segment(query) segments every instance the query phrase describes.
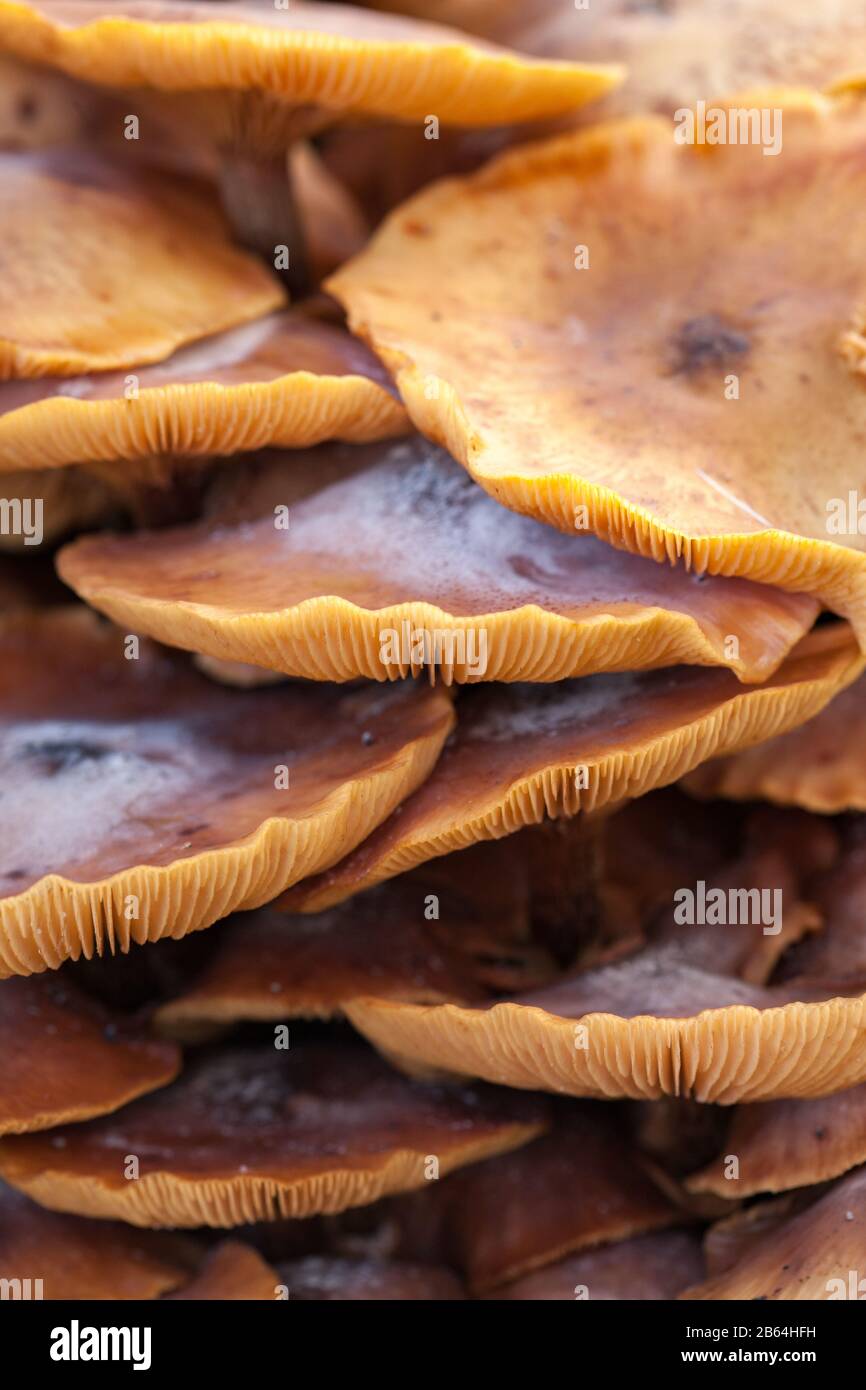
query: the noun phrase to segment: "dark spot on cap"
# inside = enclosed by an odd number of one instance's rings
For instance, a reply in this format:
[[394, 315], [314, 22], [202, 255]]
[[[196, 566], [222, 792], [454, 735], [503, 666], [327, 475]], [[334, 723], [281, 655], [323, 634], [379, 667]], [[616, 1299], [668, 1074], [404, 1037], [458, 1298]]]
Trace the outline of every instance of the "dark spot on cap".
[[46, 740], [26, 743], [22, 750], [24, 757], [41, 759], [46, 762], [49, 776], [64, 772], [85, 762], [99, 761], [109, 756], [111, 750], [102, 745], [82, 740]]
[[16, 118], [23, 124], [31, 124], [37, 117], [39, 108], [36, 99], [32, 94], [24, 93], [16, 100], [15, 109]]
[[361, 741], [364, 746], [370, 746], [375, 743], [375, 737], [373, 733], [369, 731], [363, 731], [361, 735]]
[[750, 345], [749, 338], [740, 330], [728, 324], [716, 314], [707, 314], [684, 322], [673, 336], [674, 374], [697, 372], [708, 366], [719, 366], [748, 352]]

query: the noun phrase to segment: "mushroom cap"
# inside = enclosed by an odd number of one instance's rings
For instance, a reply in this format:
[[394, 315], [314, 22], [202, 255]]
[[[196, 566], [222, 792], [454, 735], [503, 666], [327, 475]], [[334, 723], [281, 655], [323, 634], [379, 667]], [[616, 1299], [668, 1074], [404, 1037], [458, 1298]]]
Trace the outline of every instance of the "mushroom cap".
[[709, 762], [688, 775], [683, 784], [690, 793], [701, 798], [727, 798], [735, 800], [762, 800], [781, 805], [794, 805], [825, 814], [866, 810], [866, 678], [858, 679], [824, 710], [798, 729], [727, 758]]
[[[250, 506], [234, 526], [217, 505], [210, 519], [194, 526], [142, 535], [85, 538], [63, 552], [61, 575], [87, 602], [134, 629], [195, 652], [315, 679], [399, 679], [427, 668], [445, 681], [551, 681], [602, 671], [644, 669], [683, 663], [730, 665], [742, 681], [760, 681], [771, 675], [818, 614], [816, 600], [740, 580], [705, 579], [613, 549], [591, 535], [572, 537], [501, 507], [440, 450], [418, 438], [361, 452], [337, 447], [273, 462], [269, 478], [259, 478], [260, 514], [250, 523]], [[305, 494], [291, 510], [289, 528], [275, 525], [275, 510], [286, 501], [286, 480], [306, 477]]]
[[488, 1295], [496, 1301], [576, 1301], [662, 1300], [674, 1298], [685, 1286], [704, 1275], [699, 1238], [690, 1232], [674, 1230], [645, 1234], [597, 1249], [584, 1251], [526, 1275]]
[[183, 1283], [186, 1278], [189, 1255], [187, 1240], [162, 1233], [134, 1231], [122, 1223], [89, 1221], [82, 1218], [48, 1211], [0, 1182], [0, 1279], [41, 1278], [44, 1300], [101, 1300], [120, 1301], [153, 1299]]
[[[681, 559], [699, 572], [734, 574], [816, 595], [852, 620], [866, 642], [866, 535], [843, 533], [852, 478], [859, 478], [866, 407], [862, 321], [864, 278], [860, 250], [866, 214], [858, 170], [866, 143], [866, 102], [767, 91], [733, 99], [728, 107], [782, 112], [785, 140], [774, 158], [758, 144], [681, 144], [661, 116], [612, 123], [505, 154], [469, 178], [446, 180], [426, 190], [394, 212], [363, 253], [329, 279], [328, 286], [349, 312], [350, 326], [369, 341], [392, 371], [410, 414], [422, 433], [443, 443], [498, 500], [568, 531], [586, 527], [616, 545], [659, 560]], [[720, 244], [717, 227], [733, 229]], [[579, 269], [581, 247], [591, 260]]]
[[[778, 1100], [737, 1108], [724, 1143], [724, 1152], [691, 1176], [686, 1184], [691, 1192], [711, 1192], [726, 1198], [741, 1199], [762, 1192], [780, 1192], [824, 1182], [866, 1161], [866, 1085], [811, 1100]], [[726, 1177], [727, 1156], [736, 1156], [739, 1164], [737, 1176]]]
[[51, 0], [51, 5], [15, 3], [0, 3], [0, 49], [30, 61], [46, 63], [80, 79], [109, 86], [150, 87], [172, 92], [257, 92], [294, 107], [309, 105], [421, 122], [433, 110], [441, 120], [476, 126], [564, 113], [605, 93], [623, 77], [621, 68], [535, 60], [469, 38], [460, 32], [402, 17], [376, 15], [355, 7], [294, 1], [285, 12], [243, 2], [219, 7], [190, 0], [123, 0], [118, 5], [97, 0]]
[[460, 1171], [448, 1184], [446, 1232], [448, 1247], [474, 1294], [484, 1293], [579, 1250], [625, 1238], [674, 1223], [678, 1211], [649, 1177], [638, 1156], [625, 1141], [609, 1108], [587, 1104], [562, 1108], [552, 1131], [522, 1148]]
[[460, 694], [458, 728], [426, 785], [347, 859], [289, 894], [285, 904], [294, 910], [317, 911], [429, 859], [484, 839], [499, 838], [543, 819], [599, 809], [676, 780], [689, 767], [723, 749], [747, 746], [810, 717], [861, 672], [862, 659], [846, 625], [820, 628], [805, 638], [768, 683], [743, 689], [728, 671], [692, 668], [646, 673], [598, 676], [547, 687], [518, 685], [474, 687]]
[[462, 1301], [466, 1296], [456, 1276], [446, 1267], [408, 1261], [382, 1258], [352, 1258], [341, 1256], [308, 1255], [282, 1264], [279, 1268], [279, 1275], [292, 1301]]
[[[766, 841], [710, 879], [693, 880], [694, 925], [679, 916], [683, 901], [677, 893], [642, 945], [538, 989], [485, 1005], [420, 1005], [368, 996], [346, 1005], [347, 1016], [367, 1038], [406, 1068], [446, 1070], [514, 1086], [592, 1096], [647, 1098], [676, 1095], [719, 1104], [825, 1095], [866, 1080], [866, 999], [862, 966], [856, 959], [846, 977], [823, 970], [812, 953], [808, 972], [779, 969], [778, 962], [819, 949], [797, 939], [821, 927], [820, 915], [807, 899], [826, 857], [825, 824], [798, 813], [788, 823], [778, 819], [764, 829]], [[829, 920], [815, 943], [826, 940], [832, 953], [833, 925]], [[726, 906], [720, 920], [712, 903]], [[705, 910], [696, 907], [702, 891]]]
[[339, 1013], [346, 1002], [365, 994], [427, 1002], [486, 998], [500, 986], [527, 987], [553, 974], [553, 963], [541, 948], [515, 938], [528, 904], [502, 901], [501, 887], [517, 888], [505, 845], [478, 845], [467, 851], [466, 873], [474, 874], [474, 888], [466, 889], [459, 879], [460, 855], [440, 860], [438, 874], [424, 867], [316, 916], [291, 916], [270, 907], [234, 917], [212, 935], [209, 958], [183, 991], [156, 1009], [156, 1022], [161, 1032], [184, 1036], [191, 1025], [287, 1019], [292, 1017], [329, 1018]]
[[[280, 1052], [272, 1045], [218, 1052], [193, 1061], [177, 1082], [152, 1100], [138, 1101], [107, 1122], [93, 1121], [47, 1133], [40, 1142], [28, 1135], [0, 1140], [0, 1171], [5, 1179], [49, 1208], [103, 1217], [117, 1216], [138, 1226], [234, 1226], [247, 1222], [336, 1212], [374, 1201], [388, 1193], [424, 1187], [434, 1157], [440, 1174], [527, 1142], [544, 1129], [548, 1112], [540, 1100], [482, 1088], [445, 1089], [408, 1082], [365, 1048], [337, 1043], [309, 1043]], [[139, 1158], [139, 1177], [129, 1181], [123, 1173], [127, 1154]]]
[[186, 343], [257, 317], [279, 306], [285, 297], [276, 277], [258, 261], [232, 245], [214, 195], [203, 186], [81, 151], [64, 149], [0, 155], [4, 197], [0, 217], [5, 271], [0, 289], [0, 379], [78, 374], [160, 361]]
[[256, 1250], [240, 1241], [226, 1240], [217, 1245], [205, 1258], [192, 1280], [167, 1296], [170, 1301], [252, 1301], [273, 1300], [280, 1280], [276, 1272]]
[[0, 623], [0, 762], [7, 782], [0, 813], [0, 974], [30, 974], [78, 957], [203, 928], [236, 908], [260, 906], [299, 877], [324, 867], [370, 832], [428, 774], [454, 719], [450, 701], [441, 688], [377, 687], [345, 692], [298, 686], [245, 692], [221, 689], [176, 657], [142, 643], [136, 660], [125, 636], [82, 607], [8, 614]]
[[[813, 1300], [848, 1297], [850, 1273], [861, 1265], [866, 1221], [866, 1168], [860, 1168], [836, 1183], [808, 1207], [787, 1219], [774, 1217], [763, 1231], [759, 1224], [753, 1237], [745, 1243], [739, 1257], [727, 1268], [679, 1296], [691, 1300], [732, 1300], [759, 1299], [792, 1301]], [[754, 1223], [762, 1214], [758, 1206], [748, 1213]]]
[[0, 1049], [4, 1058], [3, 1085], [0, 1095], [0, 1134], [43, 1129], [115, 1110], [139, 1096], [172, 1081], [180, 1069], [180, 1052], [172, 1045], [152, 1039], [142, 1027], [124, 1022], [59, 978], [7, 979], [0, 988]]
[[577, 9], [572, 0], [372, 0], [375, 9], [413, 14], [514, 46], [531, 55], [621, 62], [628, 72], [624, 84], [604, 100], [604, 114], [656, 111], [668, 114], [699, 99], [769, 82], [786, 82], [824, 88], [855, 68], [866, 69], [862, 11], [858, 0], [826, 0], [821, 6], [806, 0], [690, 0], [666, 0], [666, 4], [626, 5], [620, 0], [594, 0], [587, 8]]
[[383, 368], [365, 346], [341, 329], [292, 310], [264, 317], [180, 349], [165, 361], [136, 370], [133, 396], [127, 371], [102, 372], [71, 379], [59, 377], [0, 383], [0, 473], [29, 468], [36, 458], [43, 469], [90, 463], [117, 464], [121, 478], [155, 476], [154, 460], [210, 457], [274, 445], [301, 447], [332, 438], [363, 442], [405, 432], [409, 423]]

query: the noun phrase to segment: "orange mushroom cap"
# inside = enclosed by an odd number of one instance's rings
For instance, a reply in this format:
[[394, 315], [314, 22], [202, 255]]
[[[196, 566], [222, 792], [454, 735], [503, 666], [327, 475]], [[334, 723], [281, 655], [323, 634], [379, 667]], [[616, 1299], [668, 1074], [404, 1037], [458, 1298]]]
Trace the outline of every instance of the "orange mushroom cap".
[[678, 668], [671, 671], [594, 677], [554, 686], [476, 686], [460, 694], [458, 729], [426, 786], [348, 858], [318, 878], [302, 884], [287, 897], [287, 907], [315, 912], [425, 861], [484, 839], [499, 838], [543, 819], [599, 809], [673, 781], [690, 767], [724, 748], [748, 746], [812, 715], [859, 674], [863, 663], [847, 627], [840, 625], [817, 630], [804, 639], [769, 682], [744, 690], [728, 671]]
[[[148, 535], [86, 538], [65, 550], [59, 562], [62, 576], [83, 598], [121, 623], [197, 653], [316, 679], [398, 679], [426, 668], [446, 681], [550, 681], [607, 670], [633, 670], [682, 663], [730, 665], [745, 682], [769, 677], [816, 617], [817, 602], [739, 580], [705, 580], [616, 551], [593, 537], [565, 538], [556, 530], [502, 509], [441, 452], [419, 439], [364, 452], [335, 448], [273, 463], [257, 488], [261, 511], [251, 524], [251, 505], [233, 526], [218, 505], [207, 523]], [[281, 527], [275, 515], [286, 508], [287, 484], [304, 492]]]
[[446, 180], [424, 191], [394, 212], [364, 252], [327, 282], [359, 332], [388, 364], [417, 428], [446, 446], [499, 501], [573, 533], [588, 528], [615, 545], [660, 560], [682, 559], [696, 571], [745, 577], [816, 595], [852, 620], [866, 645], [866, 541], [849, 496], [859, 474], [866, 412], [862, 318], [865, 284], [860, 250], [866, 215], [858, 169], [866, 146], [866, 101], [829, 101], [808, 93], [770, 91], [736, 98], [720, 109], [722, 121], [735, 121], [731, 111], [766, 112], [784, 133], [772, 158], [759, 143], [678, 143], [669, 121], [656, 116], [609, 124], [509, 153], [469, 178]]
[[3, 863], [0, 867], [0, 974], [27, 974], [57, 967], [62, 961], [200, 929], [237, 908], [258, 906], [302, 876], [332, 862], [368, 832], [427, 776], [454, 720], [449, 698], [441, 691], [409, 686], [341, 692], [295, 687], [246, 692], [221, 690], [175, 658], [112, 629], [83, 608], [8, 615], [0, 624], [0, 756], [8, 782], [0, 813]]
[[140, 1095], [171, 1082], [180, 1070], [180, 1053], [173, 1045], [151, 1039], [143, 1028], [127, 1024], [59, 978], [6, 980], [0, 988], [0, 1051], [3, 1057], [3, 1084], [0, 1093], [0, 1134], [42, 1129], [115, 1110]]
[[473, 125], [537, 118], [568, 111], [605, 93], [623, 77], [619, 67], [533, 60], [468, 38], [458, 31], [399, 17], [378, 16], [351, 6], [306, 3], [296, 0], [284, 11], [243, 3], [222, 6], [176, 0], [60, 0], [31, 4], [0, 3], [0, 49], [27, 60], [45, 63], [85, 81], [117, 87], [152, 87], [168, 92], [259, 92], [292, 107], [309, 106], [421, 121], [433, 110], [441, 120]]
[[119, 478], [156, 479], [178, 459], [225, 455], [271, 444], [298, 447], [334, 437], [362, 442], [404, 432], [409, 424], [381, 366], [365, 346], [343, 331], [298, 312], [280, 312], [180, 349], [165, 361], [138, 369], [131, 388], [128, 372], [103, 372], [77, 378], [50, 378], [0, 383], [0, 473], [29, 468], [36, 459], [44, 470], [71, 464], [116, 464]]
[[144, 364], [165, 358], [181, 345], [264, 314], [278, 306], [285, 297], [276, 279], [264, 266], [231, 244], [217, 204], [205, 188], [81, 151], [65, 150], [0, 155], [4, 195], [0, 218], [4, 272], [0, 286], [0, 379], [75, 374]]
[[[137, 1226], [230, 1226], [284, 1216], [301, 1217], [369, 1203], [390, 1192], [422, 1188], [429, 1177], [527, 1142], [546, 1127], [546, 1109], [539, 1100], [496, 1091], [432, 1088], [407, 1081], [365, 1049], [333, 1043], [309, 1043], [282, 1053], [272, 1045], [219, 1052], [192, 1062], [179, 1081], [152, 1100], [138, 1101], [111, 1119], [49, 1132], [43, 1137], [21, 1136], [0, 1140], [0, 1172], [8, 1182], [50, 1208], [103, 1217], [117, 1216]], [[138, 1158], [138, 1178], [127, 1178], [124, 1155]]]

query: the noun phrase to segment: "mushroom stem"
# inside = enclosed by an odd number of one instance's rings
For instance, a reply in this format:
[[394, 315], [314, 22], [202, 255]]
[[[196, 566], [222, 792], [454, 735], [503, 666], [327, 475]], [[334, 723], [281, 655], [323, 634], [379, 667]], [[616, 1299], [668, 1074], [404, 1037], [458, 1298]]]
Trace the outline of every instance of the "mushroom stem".
[[220, 189], [223, 206], [235, 234], [242, 245], [260, 255], [272, 265], [294, 296], [303, 294], [309, 286], [307, 255], [302, 226], [285, 153], [262, 157], [233, 153], [224, 158], [220, 173]]
[[607, 812], [603, 810], [595, 813], [585, 813], [572, 820], [547, 821], [527, 831], [533, 842], [529, 855], [533, 925], [535, 934], [563, 967], [571, 965], [588, 939], [594, 936], [602, 919], [601, 897]]

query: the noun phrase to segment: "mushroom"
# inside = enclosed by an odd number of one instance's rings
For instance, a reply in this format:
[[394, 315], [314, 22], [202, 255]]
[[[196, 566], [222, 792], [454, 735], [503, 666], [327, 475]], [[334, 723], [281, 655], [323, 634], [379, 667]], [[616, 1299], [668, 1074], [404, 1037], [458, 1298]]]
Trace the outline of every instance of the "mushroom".
[[0, 1049], [4, 1058], [3, 1089], [0, 1098], [0, 1134], [44, 1129], [116, 1110], [138, 1096], [172, 1082], [180, 1068], [180, 1052], [171, 1044], [153, 1039], [143, 1027], [125, 1021], [59, 978], [7, 979], [0, 988]]
[[702, 798], [729, 798], [735, 800], [762, 800], [781, 805], [794, 805], [825, 814], [866, 810], [866, 678], [861, 677], [819, 714], [798, 729], [727, 758], [713, 760], [692, 772], [682, 783], [689, 793]]
[[680, 1215], [648, 1174], [638, 1154], [624, 1141], [610, 1107], [564, 1103], [556, 1110], [553, 1130], [516, 1151], [467, 1167], [453, 1177], [440, 1194], [446, 1206], [444, 1237], [448, 1249], [474, 1295], [484, 1294], [577, 1251], [617, 1241], [675, 1223]]
[[251, 1301], [274, 1300], [280, 1281], [277, 1272], [269, 1266], [257, 1251], [240, 1241], [226, 1240], [217, 1245], [205, 1258], [192, 1280], [166, 1296], [171, 1301]]
[[[528, 1142], [546, 1127], [546, 1109], [539, 1099], [479, 1088], [445, 1089], [408, 1082], [368, 1050], [331, 1041], [303, 1043], [283, 1052], [271, 1044], [218, 1051], [193, 1060], [177, 1082], [152, 1100], [140, 1100], [106, 1121], [0, 1140], [0, 1175], [48, 1208], [101, 1217], [118, 1217], [136, 1226], [230, 1226], [285, 1217], [304, 1217], [370, 1203], [388, 1193], [421, 1188], [434, 1176]], [[128, 1177], [135, 1160], [137, 1178]]]
[[493, 1292], [489, 1297], [497, 1301], [571, 1301], [666, 1300], [676, 1297], [683, 1288], [704, 1275], [699, 1237], [683, 1229], [646, 1234], [598, 1249], [585, 1251], [531, 1273]]
[[[866, 1221], [866, 1168], [861, 1167], [831, 1186], [822, 1196], [820, 1187], [812, 1204], [787, 1218], [785, 1208], [770, 1207], [770, 1221], [745, 1242], [739, 1258], [721, 1272], [679, 1295], [686, 1300], [730, 1300], [761, 1299], [790, 1301], [861, 1297], [858, 1274], [854, 1274], [855, 1292], [851, 1292], [851, 1275], [861, 1262]], [[750, 1209], [751, 1223], [758, 1223], [762, 1214], [760, 1207]]]
[[8, 1280], [11, 1291], [29, 1282], [29, 1292], [21, 1287], [20, 1298], [55, 1300], [101, 1300], [122, 1301], [154, 1299], [185, 1282], [191, 1252], [186, 1239], [164, 1233], [135, 1231], [121, 1222], [96, 1222], [47, 1210], [0, 1182], [0, 1279]]
[[[816, 600], [740, 580], [705, 580], [615, 550], [590, 535], [567, 538], [548, 526], [504, 510], [442, 452], [417, 439], [362, 451], [336, 446], [276, 460], [257, 481], [257, 520], [249, 503], [233, 525], [233, 503], [213, 506], [209, 520], [192, 527], [135, 536], [84, 538], [62, 553], [59, 572], [81, 597], [123, 625], [207, 656], [320, 680], [397, 679], [426, 670], [450, 682], [553, 680], [611, 670], [635, 671], [679, 662], [731, 666], [742, 681], [767, 679], [815, 620]], [[300, 501], [288, 509], [287, 486], [301, 490]]]
[[[254, 319], [279, 306], [284, 296], [274, 275], [230, 242], [221, 212], [206, 188], [79, 150], [0, 154], [4, 199], [0, 216], [6, 272], [0, 285], [0, 379], [76, 374], [138, 366], [162, 360], [186, 343]], [[56, 277], [62, 266], [62, 289]]]
[[95, 0], [26, 4], [14, 2], [0, 4], [0, 50], [32, 63], [44, 63], [86, 83], [130, 90], [145, 124], [151, 105], [163, 119], [167, 108], [194, 131], [202, 133], [222, 151], [222, 194], [227, 210], [247, 243], [273, 259], [279, 245], [289, 253], [289, 268], [297, 282], [303, 251], [286, 173], [285, 151], [293, 138], [316, 131], [346, 113], [422, 123], [432, 114], [437, 121], [484, 126], [506, 120], [529, 120], [568, 111], [605, 93], [623, 76], [619, 68], [532, 60], [472, 39], [456, 31], [400, 17], [375, 15], [351, 6], [296, 3], [280, 11], [244, 2], [225, 6], [171, 0], [128, 0], [118, 5]]
[[[268, 907], [230, 919], [214, 934], [209, 959], [180, 993], [159, 1006], [154, 1017], [161, 1033], [185, 1037], [202, 1025], [298, 1018], [333, 1018], [354, 998], [368, 994], [426, 1002], [488, 998], [499, 987], [528, 987], [552, 976], [555, 967], [546, 952], [530, 941], [515, 939], [514, 902], [507, 899], [507, 888], [516, 886], [502, 846], [479, 845], [468, 851], [467, 871], [475, 874], [475, 892], [463, 893], [456, 868], [463, 855], [442, 859], [439, 874], [420, 869], [316, 916], [291, 916]], [[507, 886], [505, 896], [485, 891], [492, 872]]]
[[777, 1100], [737, 1108], [724, 1141], [724, 1152], [688, 1178], [687, 1188], [694, 1193], [710, 1192], [733, 1200], [761, 1193], [781, 1192], [827, 1181], [866, 1161], [866, 1084], [847, 1090], [809, 1100]]
[[845, 624], [818, 629], [803, 640], [771, 680], [760, 686], [742, 688], [730, 672], [692, 668], [646, 673], [599, 676], [542, 687], [527, 685], [474, 687], [461, 693], [457, 731], [425, 786], [342, 863], [299, 885], [284, 900], [289, 909], [314, 912], [430, 859], [481, 840], [499, 838], [548, 817], [572, 816], [581, 811], [596, 811], [678, 779], [688, 768], [724, 749], [747, 746], [811, 716], [861, 672], [863, 662]]
[[[748, 824], [746, 837], [753, 846], [712, 881], [696, 877], [693, 888], [678, 890], [664, 915], [650, 925], [645, 944], [584, 970], [573, 971], [551, 985], [484, 1004], [419, 1005], [369, 996], [346, 1005], [347, 1016], [368, 1039], [408, 1069], [435, 1069], [496, 1080], [514, 1086], [567, 1092], [572, 1095], [645, 1098], [675, 1095], [728, 1105], [743, 1101], [821, 1096], [866, 1079], [866, 999], [862, 967], [856, 959], [845, 977], [829, 975], [811, 958], [808, 973], [783, 968], [798, 953], [818, 949], [796, 941], [821, 929], [821, 916], [807, 896], [834, 850], [825, 822], [797, 813], [777, 813], [772, 825]], [[833, 922], [826, 922], [815, 942], [833, 942]]]
[[281, 1264], [279, 1274], [289, 1299], [296, 1301], [462, 1301], [466, 1296], [455, 1274], [445, 1267], [400, 1260], [311, 1255]]
[[[866, 142], [866, 102], [795, 92], [750, 94], [718, 107], [725, 131], [743, 109], [764, 124], [768, 141], [680, 144], [661, 116], [613, 122], [508, 153], [472, 176], [435, 184], [394, 212], [363, 253], [329, 279], [328, 287], [348, 310], [350, 324], [384, 359], [419, 430], [444, 445], [498, 501], [574, 533], [581, 529], [656, 560], [680, 560], [699, 573], [736, 575], [815, 595], [851, 620], [866, 643], [866, 545], [851, 481], [859, 476], [866, 407], [863, 372], [861, 235], [865, 213], [858, 168]], [[778, 149], [771, 144], [784, 122], [784, 140]]]
[[181, 460], [206, 459], [269, 445], [304, 446], [332, 438], [363, 442], [405, 432], [409, 423], [383, 368], [363, 345], [342, 330], [297, 311], [280, 311], [181, 349], [165, 361], [136, 369], [131, 395], [130, 376], [126, 371], [94, 373], [70, 380], [59, 377], [0, 383], [0, 487], [6, 486], [2, 474], [28, 468], [36, 458], [44, 470], [72, 464], [99, 465], [105, 479], [121, 484], [131, 477], [153, 484], [169, 484]]
[[428, 774], [454, 720], [450, 701], [443, 691], [406, 686], [345, 691], [290, 687], [248, 692], [220, 690], [181, 661], [107, 625], [85, 609], [71, 608], [9, 614], [0, 621], [0, 754], [6, 787], [0, 808], [0, 975], [27, 974], [57, 967], [63, 961], [197, 930], [238, 908], [258, 906], [303, 876], [331, 863], [368, 833]]

